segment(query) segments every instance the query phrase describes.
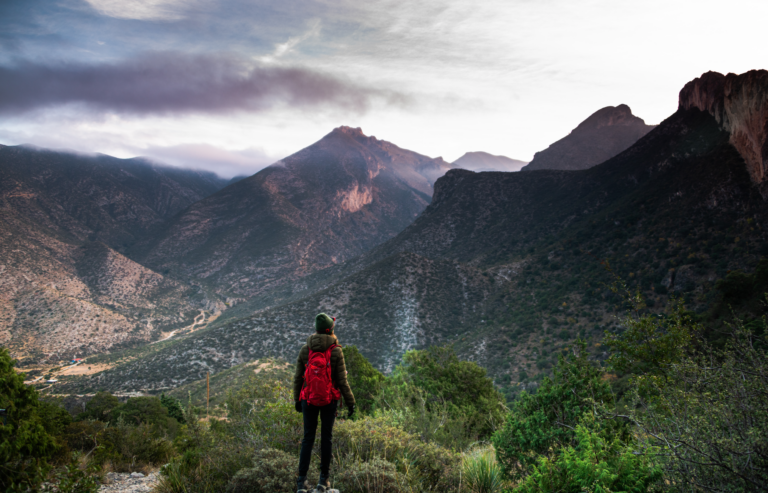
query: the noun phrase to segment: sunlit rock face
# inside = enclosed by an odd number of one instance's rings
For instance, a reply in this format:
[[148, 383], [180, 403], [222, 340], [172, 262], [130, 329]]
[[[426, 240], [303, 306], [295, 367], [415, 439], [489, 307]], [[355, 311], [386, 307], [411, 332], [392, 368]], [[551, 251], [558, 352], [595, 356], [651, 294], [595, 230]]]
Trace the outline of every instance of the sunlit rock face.
[[631, 146], [655, 127], [647, 124], [640, 118], [632, 114], [630, 107], [622, 104], [615, 107], [611, 106], [600, 109], [581, 123], [567, 136], [552, 144], [546, 149], [535, 154], [533, 160], [520, 171], [528, 171], [544, 169], [575, 170], [586, 169], [601, 163], [617, 155]]
[[762, 184], [766, 179], [766, 169], [768, 165], [768, 70], [753, 70], [740, 75], [730, 73], [726, 75], [715, 72], [708, 72], [686, 84], [679, 94], [679, 106], [683, 109], [695, 108], [710, 113], [730, 135], [730, 142], [736, 148], [747, 164], [750, 175], [755, 183]]
[[293, 282], [310, 273], [339, 263], [358, 255], [394, 236], [412, 222], [431, 202], [434, 181], [452, 167], [440, 158], [433, 159], [364, 134], [361, 129], [342, 126], [334, 130], [316, 143], [193, 205], [169, 223], [160, 236], [154, 239], [142, 258], [149, 266], [204, 283], [219, 293], [244, 298], [254, 296]]

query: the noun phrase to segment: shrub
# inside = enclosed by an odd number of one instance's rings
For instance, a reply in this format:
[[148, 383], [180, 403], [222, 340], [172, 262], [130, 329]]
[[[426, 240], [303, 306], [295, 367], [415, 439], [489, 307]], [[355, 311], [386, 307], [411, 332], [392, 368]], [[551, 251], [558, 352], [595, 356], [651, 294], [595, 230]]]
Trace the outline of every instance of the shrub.
[[342, 491], [365, 493], [404, 493], [409, 491], [407, 478], [397, 471], [395, 465], [379, 458], [374, 458], [368, 462], [354, 461], [345, 464], [344, 468], [338, 472], [334, 480], [334, 486]]
[[426, 443], [381, 417], [367, 418], [354, 421], [341, 421], [335, 426], [333, 447], [334, 461], [340, 471], [348, 464], [362, 463], [379, 459], [392, 463], [400, 473], [404, 474], [410, 484], [420, 491], [449, 491], [455, 489], [458, 484], [460, 465], [460, 459], [458, 455], [445, 448], [433, 443]]
[[227, 432], [232, 434], [238, 441], [254, 449], [273, 448], [297, 454], [300, 444], [300, 440], [303, 435], [303, 415], [295, 411], [291, 387], [285, 382], [270, 378], [261, 378], [257, 375], [253, 375], [246, 386], [239, 391], [228, 396], [226, 403], [228, 413]]
[[477, 450], [464, 456], [462, 463], [463, 481], [471, 492], [478, 493], [495, 493], [503, 490], [505, 483], [502, 470], [496, 460], [494, 450], [486, 448]]
[[296, 486], [296, 476], [297, 458], [280, 450], [270, 449], [264, 449], [256, 453], [253, 467], [238, 471], [227, 486], [226, 493], [292, 493]]
[[531, 471], [512, 492], [517, 493], [596, 492], [609, 492], [618, 491], [630, 493], [646, 493], [649, 487], [661, 478], [660, 467], [652, 465], [648, 457], [636, 454], [615, 436], [607, 438], [591, 429], [596, 424], [587, 417], [587, 425], [582, 423], [575, 427], [575, 446], [568, 445], [552, 456], [540, 456], [536, 464], [531, 467]]
[[486, 370], [473, 362], [461, 361], [450, 347], [432, 347], [426, 350], [413, 350], [407, 352], [391, 377], [387, 379], [377, 402], [379, 408], [396, 414], [400, 413], [405, 418], [401, 423], [407, 430], [419, 434], [425, 441], [434, 440], [443, 445], [461, 448], [472, 442], [489, 436], [504, 420], [504, 398], [494, 386], [491, 378], [487, 377]]
[[38, 413], [39, 405], [37, 390], [24, 384], [24, 374], [17, 373], [14, 369], [15, 364], [6, 348], [0, 348], [0, 408], [7, 410], [7, 426], [0, 421], [0, 490], [9, 492], [16, 491], [35, 490], [49, 469], [48, 460], [56, 450], [56, 443], [54, 438], [45, 428]]
[[107, 392], [97, 392], [94, 397], [87, 402], [85, 409], [85, 411], [77, 415], [77, 420], [96, 420], [104, 422], [110, 421], [112, 411], [120, 406], [120, 402], [118, 398]]
[[141, 424], [137, 426], [130, 426], [120, 418], [115, 425], [105, 427], [98, 433], [96, 441], [101, 446], [93, 453], [97, 462], [102, 464], [108, 461], [116, 471], [132, 472], [139, 466], [166, 464], [174, 454], [172, 442], [157, 425]]
[[688, 357], [668, 368], [664, 379], [645, 379], [644, 392], [636, 391], [632, 415], [640, 430], [640, 443], [649, 449], [664, 447], [666, 459], [663, 464], [667, 479], [674, 484], [683, 485], [688, 491], [732, 491], [755, 492], [768, 490], [768, 353], [755, 347], [751, 332], [738, 322], [733, 326], [730, 343], [722, 350], [708, 349], [699, 354]]
[[179, 401], [172, 397], [161, 394], [160, 401], [161, 405], [166, 408], [168, 416], [174, 419], [179, 423], [184, 424], [185, 422], [184, 414], [183, 409]]
[[[609, 384], [603, 378], [603, 371], [588, 360], [585, 341], [580, 341], [574, 355], [560, 358], [551, 378], [545, 377], [535, 395], [523, 392], [513, 405], [502, 428], [494, 434], [492, 440], [499, 461], [505, 473], [514, 479], [520, 479], [528, 474], [541, 456], [550, 457], [558, 453], [558, 449], [574, 444], [575, 434], [574, 430], [582, 416], [595, 402], [610, 408], [614, 402]], [[611, 428], [606, 433], [627, 433], [626, 428], [621, 422], [612, 421]]]
[[348, 373], [348, 381], [354, 392], [357, 410], [362, 414], [369, 414], [373, 409], [376, 396], [379, 394], [382, 384], [385, 379], [384, 375], [372, 366], [368, 360], [361, 354], [355, 346], [347, 346], [343, 348], [343, 352], [345, 363]]

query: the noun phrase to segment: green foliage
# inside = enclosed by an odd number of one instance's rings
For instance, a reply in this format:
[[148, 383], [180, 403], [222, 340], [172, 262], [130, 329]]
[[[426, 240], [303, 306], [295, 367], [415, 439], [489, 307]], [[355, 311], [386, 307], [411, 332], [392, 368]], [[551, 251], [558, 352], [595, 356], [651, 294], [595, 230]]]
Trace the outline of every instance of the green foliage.
[[72, 455], [70, 462], [56, 474], [56, 491], [59, 493], [95, 493], [99, 491], [100, 484], [98, 480], [101, 469], [99, 465], [93, 461], [89, 461], [84, 469], [79, 466], [77, 453]]
[[379, 459], [395, 465], [398, 472], [405, 475], [410, 485], [417, 491], [449, 491], [457, 486], [461, 460], [457, 454], [434, 443], [428, 443], [402, 429], [387, 419], [366, 417], [355, 421], [346, 420], [340, 422], [335, 426], [333, 447], [334, 461], [339, 471], [364, 463]]
[[346, 346], [342, 348], [348, 376], [348, 381], [353, 391], [355, 397], [357, 410], [362, 414], [368, 414], [373, 410], [375, 399], [381, 390], [381, 386], [385, 378], [383, 374], [373, 367], [370, 363], [358, 350], [356, 346]]
[[6, 348], [0, 348], [0, 409], [7, 409], [7, 425], [0, 420], [0, 490], [10, 492], [36, 489], [49, 469], [48, 460], [56, 450], [55, 438], [47, 431], [39, 413], [40, 407], [37, 391], [31, 386], [24, 385], [24, 374], [18, 374], [14, 369], [15, 364]]
[[230, 395], [225, 402], [228, 414], [227, 430], [250, 447], [257, 448], [273, 448], [292, 453], [297, 452], [303, 432], [303, 416], [295, 411], [291, 388], [286, 381], [253, 375], [248, 384], [239, 391]]
[[163, 406], [159, 398], [147, 396], [132, 397], [124, 404], [114, 409], [110, 421], [116, 423], [118, 419], [122, 419], [127, 423], [135, 425], [144, 424], [156, 425], [166, 429], [175, 427], [176, 423], [170, 421], [167, 408]]
[[357, 461], [348, 463], [334, 478], [334, 486], [342, 491], [351, 491], [363, 493], [405, 493], [411, 491], [408, 487], [408, 482], [402, 473], [398, 472], [394, 464], [378, 458], [374, 458], [366, 462]]
[[648, 457], [636, 454], [618, 437], [605, 435], [594, 431], [595, 424], [586, 413], [584, 422], [575, 426], [575, 445], [564, 446], [557, 454], [550, 456], [540, 456], [528, 475], [513, 489], [514, 493], [574, 493], [587, 492], [604, 493], [613, 492], [644, 493], [661, 478], [661, 469], [651, 463]]
[[459, 360], [454, 350], [448, 347], [432, 347], [426, 350], [413, 350], [407, 352], [391, 377], [386, 380], [378, 401], [379, 415], [389, 414], [407, 429], [420, 435], [425, 441], [434, 440], [444, 445], [461, 448], [476, 440], [489, 437], [503, 421], [505, 408], [503, 396], [497, 390], [483, 368], [473, 362]]
[[183, 424], [185, 421], [183, 409], [179, 401], [172, 397], [161, 394], [160, 402], [162, 406], [166, 408], [168, 416], [174, 419], [179, 423]]
[[161, 427], [144, 423], [134, 426], [120, 418], [114, 425], [107, 426], [98, 433], [95, 440], [99, 447], [94, 451], [94, 457], [98, 464], [105, 464], [108, 460], [115, 471], [133, 472], [137, 466], [166, 464], [174, 454], [173, 446], [171, 440], [166, 436]]
[[[515, 479], [522, 478], [531, 472], [533, 466], [539, 462], [541, 456], [549, 458], [558, 453], [561, 448], [573, 445], [576, 439], [575, 428], [584, 413], [592, 409], [593, 405], [611, 407], [614, 401], [609, 384], [603, 378], [604, 372], [588, 360], [584, 341], [578, 344], [574, 355], [560, 358], [551, 378], [545, 377], [535, 395], [525, 392], [514, 402], [503, 427], [495, 433], [492, 440], [500, 463], [506, 474]], [[626, 434], [618, 423], [611, 426], [611, 432]]]
[[474, 493], [496, 493], [502, 491], [506, 484], [502, 470], [496, 459], [494, 451], [491, 447], [490, 449], [480, 449], [466, 455], [463, 459], [462, 467], [463, 475], [463, 480], [469, 490]]
[[635, 392], [631, 415], [639, 428], [640, 443], [648, 450], [660, 448], [667, 480], [681, 490], [690, 491], [702, 490], [736, 492], [755, 492], [768, 490], [768, 379], [768, 355], [765, 350], [756, 349], [752, 332], [737, 320], [732, 329], [729, 343], [722, 350], [708, 348], [668, 367], [666, 381], [650, 380], [651, 391]]
[[664, 381], [670, 365], [682, 359], [686, 353], [691, 350], [691, 344], [695, 335], [701, 331], [700, 327], [692, 321], [690, 314], [685, 310], [682, 300], [671, 298], [665, 314], [655, 314], [642, 311], [645, 305], [643, 296], [639, 292], [633, 295], [626, 292], [632, 307], [621, 320], [621, 324], [626, 330], [620, 334], [606, 333], [604, 343], [612, 350], [608, 363], [617, 372], [639, 374], [645, 379], [654, 379], [658, 382]]
[[236, 473], [227, 486], [226, 493], [292, 493], [296, 485], [296, 472], [297, 458], [280, 450], [270, 449], [264, 449], [257, 452], [253, 460], [253, 467], [242, 469]]
[[111, 415], [112, 411], [121, 405], [119, 399], [108, 392], [101, 391], [96, 393], [94, 397], [87, 402], [84, 412], [78, 414], [77, 419], [82, 420], [90, 419], [105, 422], [109, 422], [112, 417]]

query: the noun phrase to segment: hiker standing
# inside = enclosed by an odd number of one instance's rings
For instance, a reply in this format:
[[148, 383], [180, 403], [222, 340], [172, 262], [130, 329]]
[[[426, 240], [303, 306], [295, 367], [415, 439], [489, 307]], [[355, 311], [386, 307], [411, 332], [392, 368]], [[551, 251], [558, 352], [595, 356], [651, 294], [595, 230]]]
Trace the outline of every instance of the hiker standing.
[[308, 489], [306, 479], [319, 418], [322, 423], [321, 436], [321, 451], [320, 480], [316, 490], [321, 493], [330, 488], [329, 471], [332, 454], [332, 432], [339, 400], [342, 394], [350, 416], [354, 415], [355, 399], [347, 380], [347, 374], [342, 350], [334, 333], [335, 319], [321, 312], [315, 319], [315, 327], [316, 333], [310, 336], [299, 352], [294, 380], [294, 397], [296, 412], [303, 412], [304, 431], [299, 464], [298, 493], [306, 493]]

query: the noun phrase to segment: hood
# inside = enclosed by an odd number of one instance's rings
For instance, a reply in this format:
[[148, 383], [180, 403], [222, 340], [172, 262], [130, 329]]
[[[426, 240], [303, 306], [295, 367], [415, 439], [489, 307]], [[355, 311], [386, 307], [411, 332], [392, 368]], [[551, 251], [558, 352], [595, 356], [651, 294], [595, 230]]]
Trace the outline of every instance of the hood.
[[309, 349], [315, 352], [323, 352], [327, 350], [333, 343], [338, 344], [338, 340], [336, 336], [332, 334], [314, 334], [309, 336], [306, 343]]

